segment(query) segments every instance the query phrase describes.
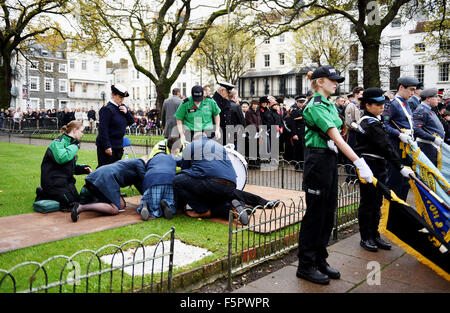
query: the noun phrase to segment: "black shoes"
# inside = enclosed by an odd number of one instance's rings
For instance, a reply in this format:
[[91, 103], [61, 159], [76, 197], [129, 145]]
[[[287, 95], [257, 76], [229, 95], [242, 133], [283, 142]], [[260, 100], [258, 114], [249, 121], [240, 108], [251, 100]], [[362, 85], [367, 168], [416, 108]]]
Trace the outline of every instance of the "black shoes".
[[334, 279], [340, 279], [340, 275], [341, 276], [339, 271], [333, 268], [327, 263], [323, 263], [318, 266], [318, 270], [322, 273], [328, 276], [329, 278]]
[[307, 268], [303, 268], [299, 266], [297, 270], [296, 275], [298, 278], [301, 278], [317, 284], [320, 284], [325, 285], [329, 284], [329, 276], [319, 271], [317, 267], [313, 266]]
[[376, 245], [379, 249], [388, 250], [392, 249], [391, 248], [391, 245], [385, 241], [380, 237], [375, 237], [374, 241]]
[[246, 208], [237, 200], [235, 199], [231, 201], [231, 202], [233, 209], [238, 215], [240, 221], [242, 225], [248, 225], [249, 221], [248, 214]]
[[361, 240], [359, 245], [368, 251], [372, 252], [376, 252], [378, 251], [378, 247], [376, 243], [373, 239], [369, 239], [365, 240]]
[[71, 218], [74, 223], [78, 221], [78, 212], [77, 210], [80, 204], [77, 201], [73, 206], [71, 210]]
[[171, 209], [167, 202], [165, 200], [161, 200], [160, 203], [160, 207], [162, 210], [162, 211], [164, 218], [168, 219], [172, 219], [173, 218], [173, 214]]
[[140, 214], [142, 219], [142, 220], [147, 221], [149, 217], [149, 213], [147, 203], [148, 202], [144, 201], [143, 202]]

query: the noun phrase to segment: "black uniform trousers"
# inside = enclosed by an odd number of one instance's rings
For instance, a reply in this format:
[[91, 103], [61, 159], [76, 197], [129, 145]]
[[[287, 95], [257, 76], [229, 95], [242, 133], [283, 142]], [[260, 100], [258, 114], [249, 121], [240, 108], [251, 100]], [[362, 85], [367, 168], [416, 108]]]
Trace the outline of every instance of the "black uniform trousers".
[[418, 141], [418, 145], [421, 150], [433, 164], [437, 167], [438, 151], [433, 145], [427, 143], [419, 142]]
[[105, 153], [105, 149], [101, 148], [97, 146], [97, 154], [98, 164], [97, 168], [98, 168], [104, 165], [111, 164], [119, 160], [121, 160], [122, 156], [123, 156], [124, 150], [123, 148], [112, 148], [112, 156], [110, 156]]
[[[358, 219], [361, 239], [364, 240], [373, 239], [379, 236], [378, 227], [381, 215], [380, 210], [382, 204], [383, 196], [381, 192], [372, 184], [366, 183], [360, 183], [360, 205], [358, 209]], [[377, 180], [384, 184], [387, 176], [387, 162], [383, 159], [372, 158], [365, 155], [363, 155], [365, 161], [372, 171]]]
[[303, 186], [304, 186], [306, 202], [306, 212], [302, 220], [299, 238], [299, 247], [298, 251], [299, 263], [299, 267], [307, 268], [325, 262], [329, 254], [326, 249], [334, 224], [335, 211], [337, 206], [337, 188], [338, 184], [337, 165], [337, 154], [328, 149], [307, 148], [305, 154], [305, 164]]
[[[387, 187], [393, 191], [402, 200], [406, 201], [409, 191], [410, 187], [409, 182], [409, 178], [404, 178], [400, 171], [389, 163], [388, 164], [388, 170], [386, 182]], [[413, 163], [412, 159], [406, 154], [406, 157], [401, 159], [402, 165], [411, 167]], [[402, 149], [400, 151], [398, 139], [397, 142], [391, 141], [391, 143], [395, 150], [397, 151], [398, 155], [402, 156]]]

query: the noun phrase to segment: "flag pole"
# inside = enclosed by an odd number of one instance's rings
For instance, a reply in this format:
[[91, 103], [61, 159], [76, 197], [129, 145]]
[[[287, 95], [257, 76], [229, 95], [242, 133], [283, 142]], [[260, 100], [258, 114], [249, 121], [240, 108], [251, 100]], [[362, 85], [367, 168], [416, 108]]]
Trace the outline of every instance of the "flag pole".
[[412, 174], [410, 174], [409, 177], [414, 180], [418, 184], [428, 192], [434, 197], [436, 198], [436, 200], [448, 210], [450, 211], [450, 209], [449, 205], [444, 202], [440, 197], [427, 186], [416, 176]]

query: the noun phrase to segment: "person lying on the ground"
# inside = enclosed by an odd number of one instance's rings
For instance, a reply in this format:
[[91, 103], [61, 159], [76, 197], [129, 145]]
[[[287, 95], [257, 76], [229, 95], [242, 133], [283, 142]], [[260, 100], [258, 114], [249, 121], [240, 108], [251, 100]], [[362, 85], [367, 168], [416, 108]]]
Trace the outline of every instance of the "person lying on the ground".
[[184, 148], [181, 164], [181, 173], [176, 176], [173, 182], [175, 201], [177, 208], [183, 210], [190, 207], [193, 211], [186, 211], [186, 214], [192, 217], [227, 217], [229, 210], [237, 210], [243, 224], [248, 219], [246, 211], [242, 206], [232, 207], [231, 202], [236, 185], [236, 173], [224, 147], [212, 139], [207, 138], [205, 134], [196, 134], [193, 141]]
[[73, 222], [77, 222], [80, 213], [86, 211], [97, 211], [105, 214], [116, 215], [124, 210], [126, 206], [125, 200], [121, 197], [120, 188], [134, 185], [141, 195], [143, 192], [143, 181], [146, 170], [146, 160], [133, 158], [121, 160], [111, 164], [105, 165], [96, 169], [85, 178], [85, 189], [92, 196], [96, 198], [97, 202], [78, 204], [77, 202], [72, 208], [71, 217]]
[[72, 121], [60, 129], [63, 134], [52, 141], [45, 153], [41, 166], [41, 186], [36, 189], [36, 197], [35, 201], [44, 200], [54, 200], [60, 203], [60, 210], [66, 211], [71, 209], [75, 202], [79, 202], [79, 195], [75, 186], [76, 180], [73, 175], [88, 174], [92, 172], [91, 168], [87, 165], [77, 164], [77, 153], [80, 148], [80, 140], [83, 135], [84, 127], [79, 121]]
[[171, 219], [176, 212], [176, 209], [172, 184], [175, 177], [177, 164], [181, 162], [181, 157], [177, 157], [180, 151], [181, 143], [178, 137], [168, 137], [167, 144], [169, 155], [162, 151], [156, 154], [147, 162], [146, 173], [144, 177], [143, 186], [144, 193], [137, 211], [145, 222], [149, 217], [156, 218], [163, 216], [167, 219]]
[[[172, 136], [168, 138], [163, 140], [162, 140], [155, 144], [150, 153], [148, 156], [149, 160], [159, 153], [171, 154], [168, 144], [169, 140], [174, 140], [174, 142], [179, 141], [178, 145], [180, 145], [180, 147], [179, 151], [176, 156], [180, 157], [181, 159], [183, 148], [184, 150], [185, 145], [187, 142], [181, 140], [179, 137]], [[182, 170], [178, 164], [176, 168], [176, 173], [178, 173]]]

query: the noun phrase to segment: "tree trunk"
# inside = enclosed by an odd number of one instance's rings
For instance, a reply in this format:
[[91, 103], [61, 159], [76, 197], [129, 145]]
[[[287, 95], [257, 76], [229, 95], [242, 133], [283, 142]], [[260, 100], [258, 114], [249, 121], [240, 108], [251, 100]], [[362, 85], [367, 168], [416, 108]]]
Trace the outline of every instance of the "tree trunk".
[[156, 86], [156, 94], [157, 92], [156, 101], [156, 107], [161, 113], [164, 100], [168, 98], [169, 96], [171, 85], [165, 80], [160, 80]]
[[366, 38], [360, 40], [362, 44], [363, 50], [363, 84], [364, 88], [377, 87], [381, 86], [380, 76], [379, 61], [380, 36], [366, 36]]
[[2, 55], [3, 61], [0, 66], [0, 108], [6, 109], [10, 107], [11, 103], [12, 74], [11, 61], [9, 56]]

